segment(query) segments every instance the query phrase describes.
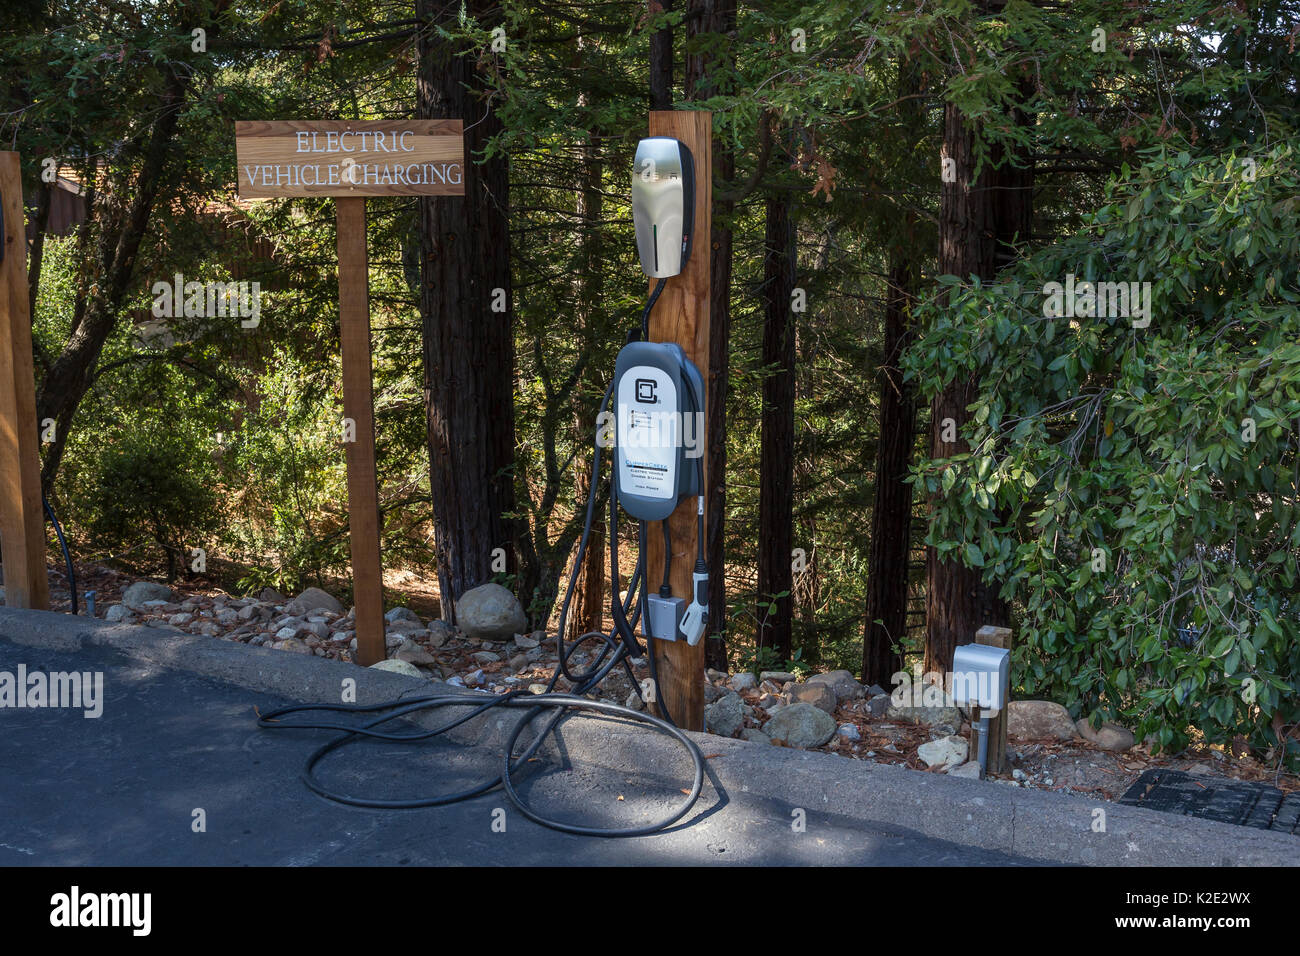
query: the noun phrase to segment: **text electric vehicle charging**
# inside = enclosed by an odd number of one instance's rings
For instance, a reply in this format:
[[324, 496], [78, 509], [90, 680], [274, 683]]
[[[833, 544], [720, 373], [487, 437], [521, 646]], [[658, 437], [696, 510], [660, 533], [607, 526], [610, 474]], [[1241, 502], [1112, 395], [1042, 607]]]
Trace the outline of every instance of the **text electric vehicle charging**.
[[[643, 655], [649, 660], [653, 687], [659, 688], [653, 649], [638, 639], [638, 622], [644, 637], [698, 644], [707, 623], [708, 574], [703, 551], [703, 431], [705, 390], [700, 372], [675, 343], [648, 343], [649, 317], [668, 277], [679, 274], [689, 260], [694, 206], [694, 164], [689, 150], [676, 139], [653, 137], [639, 142], [632, 179], [633, 212], [638, 251], [644, 273], [659, 280], [618, 358], [599, 410], [598, 423], [615, 420], [609, 507], [611, 610], [614, 626], [609, 632], [588, 632], [570, 645], [564, 639], [568, 611], [595, 520], [604, 430], [599, 430], [594, 442], [584, 527], [561, 606], [556, 635], [559, 663], [542, 695], [516, 691], [488, 698], [471, 695], [434, 694], [371, 705], [294, 705], [259, 715], [258, 726], [269, 729], [333, 729], [342, 733], [310, 755], [302, 775], [308, 788], [330, 799], [354, 806], [401, 809], [444, 805], [502, 788], [525, 817], [554, 829], [583, 835], [636, 836], [659, 832], [687, 815], [703, 787], [703, 756], [694, 742], [675, 726], [659, 694], [653, 696], [664, 718], [585, 698], [616, 667], [622, 666], [635, 687], [639, 686], [629, 661]], [[523, 802], [512, 777], [527, 765], [562, 720], [574, 711], [587, 711], [637, 721], [674, 738], [687, 752], [693, 764], [693, 782], [683, 801], [667, 816], [643, 825], [614, 828], [592, 827], [546, 818]], [[365, 739], [412, 742], [430, 739], [493, 709], [524, 710], [505, 744], [500, 772], [477, 786], [451, 794], [401, 799], [378, 799], [340, 793], [325, 786], [316, 775], [317, 764], [334, 750]], [[680, 502], [696, 496], [699, 526], [691, 605], [670, 593], [671, 544], [668, 519]], [[620, 507], [638, 522], [638, 556], [625, 597], [620, 597], [618, 514]], [[657, 594], [650, 594], [646, 556], [647, 523], [659, 521], [666, 543], [664, 576]], [[380, 728], [394, 718], [450, 707], [455, 715], [432, 730]], [[604, 643], [591, 666], [579, 673], [570, 672], [569, 659], [579, 647], [594, 640]], [[289, 720], [283, 718], [310, 711], [366, 717]], [[515, 754], [520, 738], [544, 714], [548, 714], [522, 752]], [[561, 674], [574, 685], [568, 695], [553, 692]]]

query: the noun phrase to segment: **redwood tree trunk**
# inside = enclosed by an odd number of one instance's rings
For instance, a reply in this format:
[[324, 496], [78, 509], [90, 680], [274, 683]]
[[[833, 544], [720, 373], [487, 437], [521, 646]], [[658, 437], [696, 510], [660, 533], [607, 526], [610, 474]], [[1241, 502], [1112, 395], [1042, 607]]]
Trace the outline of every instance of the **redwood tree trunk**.
[[[710, 346], [707, 409], [707, 500], [706, 557], [711, 571], [709, 585], [709, 618], [706, 642], [706, 665], [718, 670], [727, 671], [727, 654], [724, 638], [727, 616], [725, 534], [726, 488], [726, 413], [729, 371], [730, 293], [732, 265], [732, 233], [731, 218], [735, 203], [718, 197], [715, 189], [710, 242]], [[736, 0], [690, 0], [688, 7], [688, 42], [703, 34], [727, 36], [735, 28]], [[693, 99], [705, 99], [720, 91], [715, 72], [729, 69], [734, 58], [729, 53], [714, 58], [688, 52], [686, 59], [686, 88]], [[716, 183], [729, 184], [735, 175], [735, 156], [724, 140], [715, 135], [713, 142], [713, 165]]]
[[[493, 84], [476, 69], [481, 50], [455, 51], [427, 25], [419, 33], [417, 117], [465, 119], [464, 198], [420, 197], [419, 208], [424, 383], [435, 541], [443, 618], [454, 621], [455, 602], [464, 591], [491, 580], [494, 549], [504, 549], [507, 571], [515, 571], [513, 524], [506, 516], [513, 511], [514, 357], [510, 312], [508, 201], [508, 163], [502, 156], [481, 163], [474, 160], [501, 125], [487, 95]], [[429, 0], [417, 0], [416, 9], [421, 22], [456, 17], [457, 10]], [[490, 25], [497, 8], [486, 0], [469, 0], [467, 13]]]
[[[1032, 169], [1023, 157], [1016, 157], [1022, 168], [1014, 168], [997, 149], [973, 182], [975, 129], [953, 104], [945, 104], [943, 133], [944, 155], [955, 160], [956, 181], [941, 185], [939, 271], [966, 279], [973, 275], [987, 281], [1016, 256], [1010, 243], [1028, 238], [1032, 206]], [[956, 559], [941, 561], [933, 548], [927, 549], [926, 637], [925, 670], [949, 672], [955, 645], [971, 641], [977, 629], [984, 624], [1005, 625], [1008, 621], [1008, 607], [997, 595], [998, 585], [984, 585], [980, 569], [969, 569]], [[931, 405], [930, 446], [931, 458], [944, 458], [969, 450], [959, 435], [977, 391], [974, 381], [959, 378], [933, 398]], [[958, 432], [957, 441], [944, 442], [945, 421], [951, 419]], [[1011, 120], [1022, 125], [1029, 120], [1018, 113]]]
[[[762, 355], [764, 369], [760, 464], [760, 504], [758, 576], [759, 625], [757, 636], [758, 647], [772, 647], [781, 661], [790, 659], [792, 646], [793, 573], [792, 569], [795, 364], [795, 333], [790, 299], [795, 283], [795, 233], [786, 199], [780, 196], [767, 199], [764, 259], [764, 295], [765, 321]], [[765, 610], [768, 602], [776, 604], [773, 612]]]
[[[649, 67], [650, 110], [672, 110], [673, 100], [672, 91], [673, 69], [673, 35], [671, 27], [666, 24], [650, 36]], [[651, 13], [672, 11], [672, 0], [650, 0], [646, 7]]]
[[[604, 210], [601, 187], [603, 167], [595, 130], [589, 130], [583, 149], [583, 165], [576, 213], [583, 226], [582, 275], [578, 280], [579, 326], [589, 338], [593, 335], [591, 327], [603, 301], [603, 249], [601, 223]], [[598, 506], [591, 529], [589, 542], [574, 590], [574, 602], [569, 618], [569, 640], [575, 640], [584, 633], [603, 630], [605, 595], [605, 525]], [[588, 454], [579, 454], [576, 460], [577, 477], [575, 506], [580, 514], [584, 512], [591, 484]], [[578, 434], [589, 436], [595, 433], [595, 420], [578, 420]]]
[[912, 386], [904, 381], [899, 360], [911, 341], [910, 311], [916, 285], [915, 263], [906, 253], [895, 253], [889, 274], [884, 317], [884, 355], [879, 373], [880, 403], [880, 427], [875, 470], [875, 483], [868, 570], [862, 677], [863, 683], [891, 687], [891, 676], [902, 669], [902, 657], [896, 647], [901, 644], [906, 630], [912, 500], [912, 486], [906, 480], [916, 439], [916, 407]]

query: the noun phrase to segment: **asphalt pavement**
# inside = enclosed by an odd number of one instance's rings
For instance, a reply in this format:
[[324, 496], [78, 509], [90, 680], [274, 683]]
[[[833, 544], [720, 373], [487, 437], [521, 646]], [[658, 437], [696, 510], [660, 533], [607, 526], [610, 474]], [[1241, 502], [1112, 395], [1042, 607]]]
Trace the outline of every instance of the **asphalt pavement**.
[[[726, 864], [905, 866], [1034, 865], [1028, 858], [928, 837], [907, 827], [874, 823], [803, 807], [743, 788], [724, 788], [712, 772], [696, 809], [668, 832], [628, 839], [573, 836], [543, 827], [522, 816], [501, 790], [448, 806], [410, 810], [374, 810], [341, 805], [311, 793], [299, 778], [307, 754], [334, 735], [325, 731], [266, 731], [255, 724], [255, 707], [265, 711], [294, 701], [94, 645], [71, 650], [24, 646], [0, 639], [0, 672], [101, 672], [104, 680], [101, 717], [89, 718], [73, 708], [0, 708], [0, 865], [625, 865]], [[520, 792], [546, 815], [607, 826], [648, 819], [681, 798], [680, 788], [690, 785], [685, 757], [640, 767], [635, 743], [625, 748], [615, 768], [572, 762], [562, 734], [542, 750]], [[342, 748], [322, 763], [322, 778], [345, 792], [387, 799], [451, 792], [496, 774], [500, 750], [442, 742], [413, 745], [364, 742]], [[518, 714], [503, 711], [487, 719], [513, 721]]]

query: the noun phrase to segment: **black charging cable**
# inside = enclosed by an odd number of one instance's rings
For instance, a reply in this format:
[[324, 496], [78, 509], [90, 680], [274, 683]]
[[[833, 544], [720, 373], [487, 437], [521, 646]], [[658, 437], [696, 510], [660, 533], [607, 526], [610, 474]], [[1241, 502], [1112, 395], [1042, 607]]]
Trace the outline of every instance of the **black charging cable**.
[[71, 614], [75, 615], [79, 613], [78, 595], [75, 570], [62, 528], [51, 506], [42, 492], [42, 502], [45, 513], [53, 525], [65, 559], [71, 597]]
[[[642, 650], [634, 629], [642, 616], [646, 588], [644, 522], [640, 523], [640, 551], [625, 599], [619, 596], [617, 485], [611, 480], [609, 526], [613, 628], [609, 632], [591, 631], [566, 644], [565, 632], [573, 591], [589, 544], [599, 484], [601, 450], [598, 433], [593, 442], [592, 469], [583, 532], [561, 606], [556, 639], [559, 660], [543, 694], [533, 695], [515, 691], [485, 699], [465, 694], [436, 694], [372, 705], [326, 704], [291, 705], [258, 715], [258, 727], [270, 729], [322, 729], [342, 732], [319, 748], [308, 758], [301, 777], [310, 790], [328, 799], [353, 806], [380, 809], [406, 809], [448, 805], [502, 788], [523, 816], [551, 829], [581, 835], [612, 837], [641, 836], [659, 832], [685, 817], [702, 793], [705, 760], [696, 743], [674, 724], [657, 691], [659, 683], [652, 649]], [[646, 725], [679, 743], [693, 764], [693, 781], [683, 801], [671, 812], [651, 823], [617, 828], [586, 826], [553, 819], [533, 810], [517, 791], [514, 774], [530, 761], [565, 717], [582, 712], [607, 715]], [[323, 784], [315, 773], [322, 758], [346, 745], [364, 739], [409, 742], [428, 741], [496, 708], [525, 710], [505, 743], [501, 768], [497, 774], [472, 787], [448, 794], [402, 799], [382, 799], [343, 793]], [[615, 704], [585, 698], [621, 663], [639, 697], [641, 692], [629, 660], [643, 653], [648, 657], [654, 696], [663, 718]], [[379, 728], [393, 719], [448, 707], [467, 708], [467, 712], [431, 730], [388, 731]], [[569, 670], [569, 658], [585, 644], [598, 639], [605, 644], [588, 669], [576, 674]], [[283, 720], [290, 715], [308, 712], [379, 715], [364, 723], [346, 720]], [[523, 732], [548, 710], [549, 715], [523, 752], [514, 756]], [[555, 686], [562, 675], [573, 685], [569, 694], [555, 693]], [[663, 283], [661, 279], [643, 314], [643, 329]], [[611, 381], [600, 406], [602, 413], [610, 403], [614, 385]]]
[[643, 310], [640, 326], [641, 341], [649, 342], [649, 318], [656, 302], [666, 285], [667, 277], [659, 279], [651, 293]]

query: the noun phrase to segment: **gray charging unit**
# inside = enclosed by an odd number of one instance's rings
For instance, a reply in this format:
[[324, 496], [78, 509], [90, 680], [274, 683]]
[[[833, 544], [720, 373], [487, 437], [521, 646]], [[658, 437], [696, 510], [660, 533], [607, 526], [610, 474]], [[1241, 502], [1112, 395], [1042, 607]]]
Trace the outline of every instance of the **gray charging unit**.
[[[704, 383], [700, 372], [676, 343], [637, 342], [626, 344], [616, 360], [614, 386], [616, 421], [614, 481], [618, 502], [629, 515], [644, 522], [666, 521], [683, 499], [694, 496], [698, 499], [697, 513], [703, 515], [702, 458], [704, 451]], [[688, 607], [684, 599], [665, 593], [645, 595], [643, 610], [643, 629], [646, 636], [671, 642], [683, 637], [693, 646], [701, 639], [707, 619], [708, 574], [700, 559], [693, 574], [693, 600]]]
[[696, 400], [702, 404], [703, 377], [678, 345], [670, 343], [631, 342], [620, 351], [615, 367], [616, 457], [615, 477], [619, 502], [630, 516], [645, 521], [660, 521], [670, 516], [684, 497], [701, 494], [694, 458], [703, 452], [703, 436], [698, 425], [704, 409], [695, 407]]

